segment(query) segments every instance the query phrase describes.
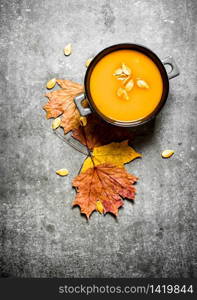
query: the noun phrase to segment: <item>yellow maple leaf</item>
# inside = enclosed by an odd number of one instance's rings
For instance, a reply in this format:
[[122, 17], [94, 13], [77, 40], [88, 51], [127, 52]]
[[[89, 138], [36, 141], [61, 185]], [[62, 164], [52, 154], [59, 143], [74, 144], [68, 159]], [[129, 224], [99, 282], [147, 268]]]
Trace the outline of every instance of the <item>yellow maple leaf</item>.
[[90, 157], [89, 157], [85, 160], [81, 170], [82, 173], [86, 171], [88, 169], [101, 164], [106, 163], [112, 164], [121, 167], [126, 163], [127, 163], [133, 160], [138, 157], [141, 157], [141, 154], [137, 153], [133, 148], [128, 145], [128, 140], [118, 143], [114, 142], [107, 145], [102, 146], [98, 147], [95, 147], [92, 154], [92, 158]]

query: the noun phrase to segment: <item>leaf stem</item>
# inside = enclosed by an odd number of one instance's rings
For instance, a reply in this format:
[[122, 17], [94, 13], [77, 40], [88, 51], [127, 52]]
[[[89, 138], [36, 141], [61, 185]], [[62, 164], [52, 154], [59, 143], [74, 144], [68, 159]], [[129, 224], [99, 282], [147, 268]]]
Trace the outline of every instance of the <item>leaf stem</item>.
[[75, 145], [70, 141], [67, 141], [65, 137], [63, 137], [59, 132], [58, 133], [56, 129], [54, 132], [62, 141], [63, 141], [72, 147], [79, 152], [85, 155], [86, 155], [88, 154], [84, 152]]
[[82, 126], [82, 133], [85, 141], [85, 145], [87, 149], [88, 153], [88, 155], [91, 159], [94, 167], [95, 167], [95, 162], [94, 164], [93, 156], [88, 146], [88, 144], [87, 139], [85, 131], [84, 126]]

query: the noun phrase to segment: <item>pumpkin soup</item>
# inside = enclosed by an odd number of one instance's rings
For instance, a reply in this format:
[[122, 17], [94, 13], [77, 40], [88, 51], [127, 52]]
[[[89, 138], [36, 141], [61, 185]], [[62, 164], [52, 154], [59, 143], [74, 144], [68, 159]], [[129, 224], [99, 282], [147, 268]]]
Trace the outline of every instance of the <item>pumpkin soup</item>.
[[126, 122], [137, 121], [146, 117], [152, 113], [158, 105], [162, 96], [163, 86], [162, 78], [158, 68], [152, 60], [147, 56], [140, 52], [132, 50], [119, 50], [110, 53], [105, 56], [97, 63], [92, 72], [90, 79], [90, 93], [96, 107], [102, 114], [111, 119], [117, 121]]

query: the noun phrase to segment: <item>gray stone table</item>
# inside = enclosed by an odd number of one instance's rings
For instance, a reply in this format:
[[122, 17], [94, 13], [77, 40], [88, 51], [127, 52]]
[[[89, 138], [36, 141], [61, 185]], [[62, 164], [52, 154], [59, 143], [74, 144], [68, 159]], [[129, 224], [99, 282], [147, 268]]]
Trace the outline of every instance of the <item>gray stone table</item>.
[[[0, 205], [0, 236], [1, 276], [37, 277], [197, 277], [196, 179], [197, 77], [197, 21], [197, 1], [193, 0], [158, 1], [130, 0], [80, 0], [49, 0], [0, 0], [0, 52], [0, 88], [1, 108], [0, 145], [1, 194]], [[170, 81], [171, 89], [168, 101], [155, 123], [134, 145], [136, 149], [143, 154], [142, 160], [138, 159], [127, 165], [127, 169], [140, 178], [137, 188], [137, 194], [135, 204], [125, 200], [125, 205], [116, 219], [108, 213], [105, 217], [94, 212], [89, 222], [80, 213], [79, 208], [72, 209], [72, 202], [76, 194], [71, 185], [72, 180], [77, 174], [85, 157], [64, 143], [53, 134], [42, 107], [46, 100], [43, 96], [47, 80], [54, 77], [71, 79], [78, 82], [83, 82], [85, 70], [84, 62], [103, 48], [119, 42], [128, 42], [141, 43], [152, 49], [162, 58], [172, 54], [180, 68], [182, 75]], [[161, 159], [160, 152], [167, 148], [175, 149], [175, 155], [169, 160]], [[69, 177], [59, 178], [54, 171], [65, 166], [70, 172]], [[63, 48], [68, 42], [73, 44], [73, 54], [68, 58], [63, 55]]]

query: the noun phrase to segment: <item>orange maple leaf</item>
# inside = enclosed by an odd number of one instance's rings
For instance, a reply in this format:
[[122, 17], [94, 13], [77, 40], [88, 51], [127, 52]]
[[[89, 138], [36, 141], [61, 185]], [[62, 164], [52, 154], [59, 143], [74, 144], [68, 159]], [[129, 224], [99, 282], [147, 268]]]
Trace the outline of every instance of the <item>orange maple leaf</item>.
[[97, 209], [96, 203], [99, 201], [102, 203], [104, 209], [104, 213], [110, 212], [117, 216], [119, 208], [124, 205], [122, 198], [126, 198], [134, 201], [135, 195], [135, 187], [132, 185], [137, 181], [137, 177], [134, 176], [126, 172], [124, 168], [119, 167], [109, 164], [102, 164], [88, 169], [86, 172], [82, 173], [76, 177], [73, 181], [73, 186], [76, 188], [77, 192], [76, 198], [72, 206], [80, 205], [81, 212], [89, 218], [92, 212]]
[[75, 96], [80, 95], [83, 91], [83, 86], [80, 84], [73, 82], [69, 80], [62, 80], [58, 79], [57, 82], [62, 89], [61, 89], [47, 93], [45, 96], [49, 99], [48, 103], [44, 105], [43, 109], [46, 111], [46, 115], [47, 119], [52, 118], [56, 118], [61, 115], [62, 115], [61, 123], [60, 126], [64, 128], [64, 132], [65, 134], [71, 130], [74, 129], [78, 128], [80, 125], [80, 115], [76, 106], [73, 100]]
[[91, 151], [95, 147], [101, 146], [109, 143], [114, 141], [119, 142], [123, 140], [128, 139], [126, 140], [134, 139], [134, 132], [132, 132], [129, 128], [117, 127], [106, 122], [101, 119], [94, 114], [90, 114], [92, 115], [87, 116], [87, 124], [85, 127], [81, 127], [81, 126], [74, 130], [73, 131], [72, 136], [83, 144], [86, 145]]

